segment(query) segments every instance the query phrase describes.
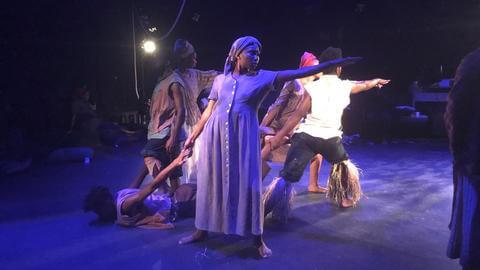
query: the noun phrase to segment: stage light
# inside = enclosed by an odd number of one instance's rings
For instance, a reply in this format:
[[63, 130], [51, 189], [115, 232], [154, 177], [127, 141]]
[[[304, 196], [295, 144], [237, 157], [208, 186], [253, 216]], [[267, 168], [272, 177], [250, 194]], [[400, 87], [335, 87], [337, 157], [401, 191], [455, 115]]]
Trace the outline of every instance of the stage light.
[[142, 47], [146, 53], [150, 54], [155, 52], [156, 50], [156, 45], [154, 41], [150, 40], [145, 40], [143, 43]]

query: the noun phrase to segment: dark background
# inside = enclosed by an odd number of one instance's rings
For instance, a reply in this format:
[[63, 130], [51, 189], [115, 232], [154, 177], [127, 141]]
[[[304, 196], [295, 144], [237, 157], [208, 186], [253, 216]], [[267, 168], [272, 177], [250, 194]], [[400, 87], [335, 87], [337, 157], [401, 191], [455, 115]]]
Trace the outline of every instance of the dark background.
[[[72, 87], [86, 84], [99, 111], [106, 117], [124, 111], [145, 109], [144, 102], [148, 99], [176, 38], [189, 39], [198, 51], [198, 68], [222, 70], [225, 57], [232, 42], [239, 36], [253, 35], [263, 43], [260, 68], [275, 70], [296, 68], [302, 53], [308, 51], [318, 54], [328, 46], [342, 47], [345, 56], [362, 56], [366, 59], [360, 64], [346, 68], [342, 77], [352, 79], [367, 79], [378, 77], [390, 78], [393, 82], [381, 92], [376, 90], [355, 96], [352, 100], [352, 107], [403, 105], [411, 103], [408, 87], [415, 80], [430, 82], [443, 78], [451, 78], [461, 58], [480, 45], [480, 0], [450, 1], [445, 0], [407, 1], [327, 1], [313, 0], [279, 1], [210, 1], [188, 0], [178, 25], [167, 39], [161, 41], [155, 56], [145, 56], [140, 47], [140, 41], [149, 36], [159, 38], [170, 28], [182, 2], [171, 0], [103, 1], [85, 0], [50, 1], [44, 0], [4, 4], [0, 12], [2, 37], [0, 42], [3, 79], [0, 89], [2, 105], [2, 128], [21, 127], [35, 146], [49, 140], [53, 131], [66, 129], [71, 116], [69, 104]], [[133, 66], [132, 13], [134, 14], [140, 99], [135, 94]], [[155, 27], [159, 30], [150, 34], [147, 27]], [[268, 105], [274, 96], [265, 100]]]

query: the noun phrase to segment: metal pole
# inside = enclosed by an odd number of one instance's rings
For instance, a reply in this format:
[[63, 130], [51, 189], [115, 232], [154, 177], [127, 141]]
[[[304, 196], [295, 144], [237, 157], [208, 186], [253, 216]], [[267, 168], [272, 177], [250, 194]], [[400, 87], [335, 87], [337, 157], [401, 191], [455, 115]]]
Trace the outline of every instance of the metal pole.
[[134, 67], [134, 77], [135, 89], [138, 101], [140, 98], [138, 88], [137, 68], [136, 52], [136, 48], [135, 29], [135, 16], [134, 12], [135, 8], [134, 5], [134, 1], [132, 1], [132, 31], [133, 45], [133, 49]]

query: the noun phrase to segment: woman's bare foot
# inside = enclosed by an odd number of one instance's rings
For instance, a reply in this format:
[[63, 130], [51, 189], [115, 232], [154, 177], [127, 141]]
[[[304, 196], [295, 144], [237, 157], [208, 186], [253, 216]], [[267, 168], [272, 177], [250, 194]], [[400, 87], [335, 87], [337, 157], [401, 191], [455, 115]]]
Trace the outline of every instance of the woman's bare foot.
[[353, 206], [354, 205], [353, 200], [348, 199], [344, 199], [344, 201], [343, 199], [340, 205], [340, 207], [344, 208], [348, 208]]
[[325, 193], [329, 190], [327, 188], [321, 187], [317, 185], [316, 186], [308, 185], [307, 190], [309, 191], [307, 192], [318, 193]]
[[207, 232], [202, 230], [197, 230], [191, 235], [187, 236], [180, 239], [178, 243], [181, 245], [187, 244], [195, 242], [202, 241], [207, 237]]
[[271, 249], [268, 248], [264, 242], [260, 247], [257, 248], [260, 256], [262, 258], [267, 258], [271, 256], [272, 256], [273, 253], [272, 253]]
[[267, 258], [271, 256], [272, 254], [272, 253], [271, 249], [268, 248], [263, 240], [263, 236], [261, 235], [258, 235], [254, 236], [254, 244], [258, 251], [261, 258]]

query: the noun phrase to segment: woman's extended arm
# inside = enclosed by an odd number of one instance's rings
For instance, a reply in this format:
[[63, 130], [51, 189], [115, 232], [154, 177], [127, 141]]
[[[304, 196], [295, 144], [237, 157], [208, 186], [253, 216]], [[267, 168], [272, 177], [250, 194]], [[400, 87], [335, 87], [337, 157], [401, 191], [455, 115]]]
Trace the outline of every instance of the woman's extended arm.
[[282, 85], [286, 82], [292, 80], [309, 76], [316, 74], [334, 66], [344, 66], [356, 63], [362, 59], [361, 57], [348, 57], [344, 58], [341, 58], [325, 62], [319, 63], [318, 65], [300, 68], [295, 70], [289, 70], [279, 71], [276, 78], [274, 83], [276, 88], [277, 87]]

